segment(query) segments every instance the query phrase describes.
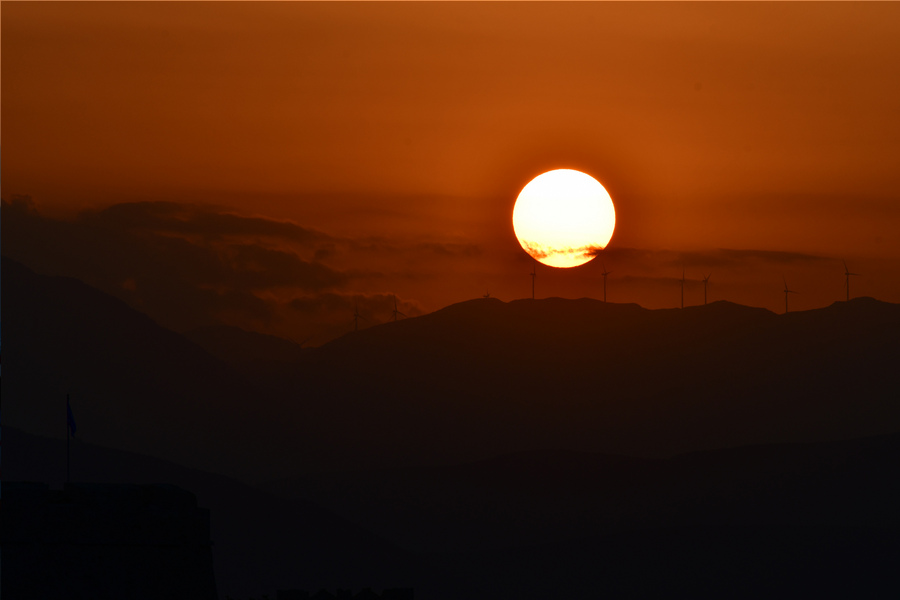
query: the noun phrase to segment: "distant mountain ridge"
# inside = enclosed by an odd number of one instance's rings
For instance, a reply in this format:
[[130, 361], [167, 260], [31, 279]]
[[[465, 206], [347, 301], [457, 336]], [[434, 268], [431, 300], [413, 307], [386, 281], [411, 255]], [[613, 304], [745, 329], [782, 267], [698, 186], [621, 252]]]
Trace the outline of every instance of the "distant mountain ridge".
[[74, 279], [39, 275], [3, 257], [3, 304], [8, 309], [5, 331], [4, 423], [38, 434], [64, 438], [66, 393], [71, 394], [71, 403], [79, 428], [77, 435], [84, 440], [155, 455], [192, 466], [244, 476], [260, 471], [267, 427], [256, 403], [268, 404], [263, 389], [182, 336], [163, 327], [125, 303]]
[[[895, 366], [900, 360], [900, 305], [861, 298], [817, 310], [779, 315], [766, 310], [722, 302], [682, 309], [652, 310], [585, 299], [520, 300], [506, 303], [493, 299], [467, 301], [428, 315], [346, 335], [310, 355], [310, 368], [297, 374], [308, 382], [318, 375], [336, 382], [335, 403], [345, 402], [345, 414], [370, 407], [346, 400], [361, 396], [355, 389], [380, 391], [381, 411], [369, 411], [367, 422], [388, 428], [387, 415], [421, 414], [423, 402], [442, 417], [431, 416], [433, 446], [459, 446], [458, 440], [482, 440], [481, 455], [538, 447], [554, 447], [649, 456], [751, 443], [827, 440], [900, 431], [900, 380]], [[338, 371], [354, 375], [337, 377]]]
[[[165, 329], [118, 300], [72, 279], [40, 276], [4, 258], [3, 304], [16, 319], [7, 319], [6, 423], [58, 438], [66, 433], [60, 406], [71, 389], [81, 434], [89, 441], [155, 455], [252, 481], [323, 470], [454, 463], [527, 450], [552, 449], [652, 457], [745, 444], [835, 440], [900, 431], [900, 306], [862, 297], [816, 310], [780, 315], [723, 301], [680, 309], [648, 310], [633, 304], [608, 304], [591, 299], [471, 300], [419, 317], [400, 320], [352, 333], [318, 348], [302, 349], [274, 337], [230, 330], [191, 333], [210, 349], [220, 344], [222, 361], [185, 337]], [[217, 341], [219, 334], [230, 336], [232, 347]]]

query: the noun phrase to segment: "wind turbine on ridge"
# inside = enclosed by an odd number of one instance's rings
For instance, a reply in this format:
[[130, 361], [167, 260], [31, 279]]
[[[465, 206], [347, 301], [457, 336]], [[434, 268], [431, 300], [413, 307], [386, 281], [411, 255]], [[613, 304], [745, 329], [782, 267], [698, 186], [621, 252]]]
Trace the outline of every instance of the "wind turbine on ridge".
[[531, 274], [530, 273], [532, 280], [532, 300], [536, 299], [535, 298], [535, 290], [536, 268], [536, 263], [533, 267], [533, 270]]
[[785, 314], [789, 313], [788, 312], [788, 294], [791, 293], [797, 293], [797, 292], [789, 289], [787, 283], [786, 284], [786, 279], [783, 275], [784, 284], [785, 304]]
[[353, 319], [354, 323], [354, 331], [358, 331], [358, 327], [359, 319], [368, 320], [360, 314], [358, 308], [358, 300], [355, 304], [354, 315]]
[[683, 271], [681, 281], [680, 279], [681, 285], [681, 307], [683, 310], [684, 306], [684, 297], [685, 275], [685, 271], [683, 266]]
[[603, 271], [601, 274], [603, 278], [603, 302], [606, 303], [607, 301], [607, 276], [613, 272], [611, 271], [607, 271], [605, 267], [605, 263], [601, 259], [602, 268], [603, 266]]
[[843, 262], [845, 269], [845, 274], [846, 300], [848, 303], [850, 299], [850, 295], [849, 282], [851, 276], [860, 276], [860, 274], [850, 273], [845, 260]]
[[709, 280], [711, 276], [711, 274], [709, 274], [703, 277], [704, 289], [704, 305], [708, 304], [707, 303], [707, 289]]
[[406, 318], [406, 315], [398, 310], [396, 295], [392, 295], [393, 299], [394, 307], [392, 313], [393, 321], [397, 321], [398, 315]]
[[304, 344], [306, 344], [311, 338], [312, 340], [313, 335], [310, 335], [306, 337], [306, 338], [299, 342], [294, 338], [292, 337], [288, 337], [287, 339], [296, 345], [300, 348], [303, 348]]

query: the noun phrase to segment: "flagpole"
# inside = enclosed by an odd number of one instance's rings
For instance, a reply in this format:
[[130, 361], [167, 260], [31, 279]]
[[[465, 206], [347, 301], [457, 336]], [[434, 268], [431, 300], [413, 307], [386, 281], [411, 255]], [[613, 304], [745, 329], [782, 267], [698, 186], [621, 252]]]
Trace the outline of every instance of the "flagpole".
[[67, 413], [66, 430], [67, 434], [66, 455], [67, 460], [66, 463], [67, 471], [67, 475], [66, 482], [69, 483], [70, 481], [70, 432], [69, 417], [68, 417], [70, 409], [69, 406], [69, 395], [67, 392]]

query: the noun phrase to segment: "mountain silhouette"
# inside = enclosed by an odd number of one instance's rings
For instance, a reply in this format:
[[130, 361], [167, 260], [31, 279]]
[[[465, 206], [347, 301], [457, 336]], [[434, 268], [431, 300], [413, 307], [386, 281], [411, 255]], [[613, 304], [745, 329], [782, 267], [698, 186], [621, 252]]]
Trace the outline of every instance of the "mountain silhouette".
[[303, 359], [306, 351], [296, 342], [275, 336], [245, 330], [238, 327], [220, 325], [197, 328], [187, 331], [183, 335], [215, 357], [249, 376], [264, 376], [266, 372], [281, 365], [294, 363]]
[[574, 452], [546, 451], [523, 452], [459, 465], [321, 474], [273, 482], [262, 487], [285, 497], [310, 499], [438, 564], [449, 565], [462, 579], [483, 582], [477, 597], [590, 598], [606, 593], [614, 597], [733, 597], [746, 598], [800, 596], [889, 598], [900, 590], [894, 571], [900, 556], [900, 486], [895, 475], [900, 455], [900, 434], [833, 442], [750, 446], [678, 455], [669, 459], [644, 459]]
[[[248, 597], [283, 589], [394, 587], [412, 585], [414, 578], [433, 574], [409, 553], [304, 499], [284, 499], [224, 476], [185, 467], [165, 460], [76, 441], [72, 445], [72, 480], [77, 482], [146, 484], [163, 483], [176, 485], [195, 493], [199, 506], [209, 509], [213, 547], [213, 559], [219, 597]], [[65, 478], [65, 441], [28, 434], [4, 425], [4, 481], [36, 481], [59, 485]], [[3, 518], [16, 518], [8, 510], [3, 512]]]
[[39, 275], [3, 257], [3, 304], [15, 319], [7, 319], [4, 334], [7, 364], [4, 386], [4, 423], [36, 434], [65, 437], [65, 397], [68, 392], [78, 425], [79, 439], [166, 458], [182, 464], [249, 478], [257, 476], [277, 460], [278, 452], [266, 446], [273, 440], [262, 407], [273, 404], [259, 386], [181, 335], [166, 329], [119, 300], [74, 279]]
[[284, 497], [308, 499], [370, 529], [399, 545], [420, 552], [496, 552], [529, 545], [560, 543], [566, 540], [654, 528], [701, 526], [712, 521], [724, 527], [803, 525], [808, 527], [890, 529], [900, 526], [900, 515], [893, 507], [900, 499], [900, 484], [893, 475], [900, 457], [900, 433], [835, 442], [749, 446], [684, 454], [666, 459], [650, 459], [566, 451], [530, 451], [455, 465], [314, 474], [262, 484], [261, 488]]
[[900, 406], [892, 398], [899, 379], [894, 366], [900, 358], [900, 306], [861, 298], [815, 311], [777, 315], [766, 310], [722, 302], [683, 309], [647, 310], [638, 306], [553, 298], [504, 302], [494, 299], [470, 300], [427, 315], [352, 333], [315, 350], [280, 383], [293, 391], [318, 397], [317, 423], [334, 423], [322, 431], [343, 430], [345, 443], [368, 448], [367, 458], [388, 464], [451, 462], [532, 449], [552, 448], [642, 456], [667, 456], [680, 452], [748, 444], [829, 440], [896, 432], [900, 427]]
[[780, 593], [878, 596], [892, 581], [884, 576], [897, 562], [896, 479], [900, 342], [900, 306], [865, 298], [785, 315], [724, 302], [682, 309], [654, 310], [589, 300], [470, 300], [424, 316], [371, 327], [292, 356], [285, 341], [232, 330], [193, 332], [201, 345], [163, 327], [122, 302], [74, 279], [42, 276], [4, 258], [3, 303], [8, 313], [4, 424], [7, 439], [4, 477], [60, 480], [64, 463], [65, 395], [69, 391], [79, 427], [73, 449], [75, 478], [134, 483], [173, 483], [195, 493], [223, 537], [220, 568], [243, 595], [326, 579], [335, 587], [353, 585], [414, 586], [422, 598], [657, 596], [761, 597]]
[[[42, 276], [4, 259], [3, 304], [18, 317], [7, 324], [6, 422], [32, 432], [62, 437], [65, 425], [55, 412], [69, 390], [85, 440], [157, 456], [255, 482], [317, 471], [456, 463], [523, 451], [549, 449], [656, 457], [697, 450], [752, 444], [838, 440], [900, 431], [900, 405], [894, 400], [900, 360], [900, 306], [861, 297], [821, 309], [780, 315], [723, 301], [683, 309], [653, 310], [586, 299], [521, 300], [506, 303], [492, 298], [463, 302], [423, 316], [375, 326], [298, 353], [295, 361], [279, 353], [291, 342], [226, 330], [244, 346], [238, 354], [221, 346], [231, 361], [246, 361], [242, 370], [223, 362], [183, 336], [166, 329], [121, 302], [76, 280]], [[215, 345], [215, 336], [207, 336], [204, 345]]]

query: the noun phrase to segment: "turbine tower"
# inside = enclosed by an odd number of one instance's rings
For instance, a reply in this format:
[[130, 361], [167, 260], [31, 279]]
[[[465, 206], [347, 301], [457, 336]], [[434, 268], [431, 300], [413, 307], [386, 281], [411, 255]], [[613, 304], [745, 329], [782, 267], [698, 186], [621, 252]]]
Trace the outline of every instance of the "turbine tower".
[[354, 315], [353, 322], [354, 320], [354, 331], [358, 331], [358, 327], [359, 319], [367, 320], [359, 313], [358, 306], [358, 300], [355, 304]]
[[684, 266], [683, 268], [683, 272], [682, 277], [680, 281], [681, 285], [681, 307], [683, 310], [684, 306], [684, 291], [685, 279], [685, 275]]
[[530, 274], [532, 279], [532, 300], [536, 299], [535, 298], [535, 290], [536, 268], [536, 263], [533, 268], [533, 272]]
[[605, 304], [607, 301], [607, 277], [612, 271], [607, 271], [605, 267], [605, 263], [601, 262], [604, 271], [600, 274], [603, 276], [603, 300]]
[[393, 321], [397, 321], [398, 316], [406, 317], [406, 315], [398, 310], [397, 304], [397, 300], [395, 295], [391, 295], [393, 296], [393, 300], [394, 306], [392, 313]]
[[707, 293], [708, 283], [711, 276], [711, 274], [710, 274], [703, 277], [704, 289], [704, 305], [708, 304], [707, 303]]
[[302, 349], [305, 344], [314, 336], [311, 335], [306, 337], [306, 338], [299, 342], [298, 342], [295, 338], [291, 337], [286, 338], [289, 340], [300, 348]]
[[850, 299], [850, 295], [849, 282], [851, 276], [860, 276], [860, 274], [850, 273], [845, 260], [843, 263], [845, 268], [845, 275], [846, 299], [848, 303]]
[[798, 293], [792, 290], [789, 290], [788, 286], [786, 282], [786, 278], [783, 277], [784, 282], [785, 306], [785, 314], [789, 313], [788, 312], [788, 294], [791, 293]]

